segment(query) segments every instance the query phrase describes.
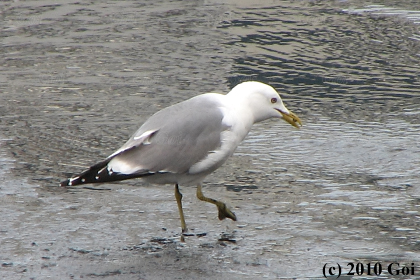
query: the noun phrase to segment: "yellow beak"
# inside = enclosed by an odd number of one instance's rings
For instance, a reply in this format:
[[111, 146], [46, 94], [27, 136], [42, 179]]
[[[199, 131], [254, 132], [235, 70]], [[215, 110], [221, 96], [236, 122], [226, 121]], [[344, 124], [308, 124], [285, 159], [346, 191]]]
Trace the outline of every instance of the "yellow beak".
[[284, 113], [286, 112], [279, 111], [282, 115], [284, 120], [290, 124], [297, 128], [301, 128], [299, 127], [302, 126], [302, 123], [298, 116], [293, 113], [290, 110], [289, 113]]

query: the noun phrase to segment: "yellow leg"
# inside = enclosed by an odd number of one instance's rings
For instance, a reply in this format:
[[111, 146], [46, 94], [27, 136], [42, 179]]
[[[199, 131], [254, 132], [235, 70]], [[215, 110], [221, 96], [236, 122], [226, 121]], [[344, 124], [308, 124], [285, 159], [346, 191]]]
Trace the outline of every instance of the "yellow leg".
[[218, 217], [221, 221], [222, 220], [226, 218], [229, 218], [235, 221], [237, 220], [236, 215], [231, 211], [227, 208], [226, 204], [220, 201], [211, 198], [205, 197], [203, 193], [202, 192], [202, 188], [201, 184], [197, 184], [197, 198], [203, 201], [205, 201], [213, 204], [217, 206], [218, 210]]
[[[185, 220], [182, 207], [182, 194], [180, 193], [178, 184], [176, 184], [175, 187], [175, 197], [177, 201], [178, 208], [181, 221], [181, 223], [182, 233], [188, 232], [187, 231], [187, 229]], [[181, 241], [184, 242], [184, 237], [185, 236], [181, 235]]]

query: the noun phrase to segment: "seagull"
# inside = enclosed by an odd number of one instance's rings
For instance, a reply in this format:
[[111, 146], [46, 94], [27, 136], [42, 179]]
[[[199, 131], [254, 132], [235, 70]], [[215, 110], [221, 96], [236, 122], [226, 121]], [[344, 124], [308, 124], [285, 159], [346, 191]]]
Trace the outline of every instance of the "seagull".
[[243, 139], [247, 136], [253, 124], [272, 118], [281, 118], [298, 129], [302, 124], [299, 117], [286, 108], [279, 94], [272, 86], [256, 81], [248, 81], [236, 85], [228, 94], [210, 93], [202, 94], [163, 109], [151, 116], [129, 139], [125, 144], [105, 159], [94, 165], [79, 175], [68, 179], [60, 183], [61, 186], [73, 186], [85, 184], [110, 182], [136, 178], [140, 178], [147, 182], [157, 184], [173, 184], [175, 188], [175, 194], [182, 228], [181, 241], [187, 229], [182, 206], [182, 195], [179, 189], [179, 185], [197, 185], [196, 195], [198, 199], [216, 205], [218, 212], [218, 218], [222, 220], [228, 218], [236, 221], [238, 217], [222, 202], [205, 196], [202, 191], [202, 183], [206, 176], [218, 169], [234, 152]]

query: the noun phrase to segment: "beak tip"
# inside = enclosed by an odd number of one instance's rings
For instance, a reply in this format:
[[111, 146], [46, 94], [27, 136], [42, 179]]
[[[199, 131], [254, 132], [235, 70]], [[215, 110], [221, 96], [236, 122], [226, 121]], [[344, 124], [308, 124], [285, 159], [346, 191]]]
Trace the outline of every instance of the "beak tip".
[[293, 126], [299, 129], [302, 125], [302, 123], [299, 117], [290, 111], [287, 113], [281, 112], [282, 115], [284, 120]]

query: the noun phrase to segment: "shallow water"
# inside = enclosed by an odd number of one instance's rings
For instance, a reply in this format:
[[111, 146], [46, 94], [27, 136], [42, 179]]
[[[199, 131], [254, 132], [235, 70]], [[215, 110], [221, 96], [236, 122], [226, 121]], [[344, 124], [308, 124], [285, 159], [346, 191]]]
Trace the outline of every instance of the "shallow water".
[[[420, 88], [420, 13], [416, 1], [331, 1], [323, 3], [303, 1], [248, 1], [219, 3], [215, 1], [178, 2], [97, 1], [83, 2], [21, 1], [1, 3], [0, 131], [0, 207], [1, 211], [0, 244], [1, 276], [6, 279], [205, 279], [311, 279], [322, 279], [323, 264], [341, 264], [348, 273], [347, 263], [381, 263], [384, 268], [381, 279], [416, 279], [420, 273], [419, 213], [420, 197]], [[182, 188], [187, 224], [193, 233], [206, 233], [204, 237], [188, 237], [186, 243], [179, 243], [179, 220], [172, 187], [147, 185], [135, 180], [98, 186], [94, 189], [65, 189], [56, 187], [59, 181], [109, 155], [152, 113], [168, 105], [207, 91], [225, 92], [238, 83], [246, 80], [259, 80], [273, 85], [282, 94], [285, 104], [304, 121], [303, 129], [297, 130], [283, 122], [273, 121], [258, 124], [224, 167], [208, 177], [204, 190], [208, 196], [222, 199], [231, 205], [238, 217], [238, 222], [218, 221], [214, 207], [197, 201], [194, 188]], [[415, 275], [391, 276], [385, 269], [392, 261], [415, 268]], [[354, 279], [378, 279], [365, 274]]]

